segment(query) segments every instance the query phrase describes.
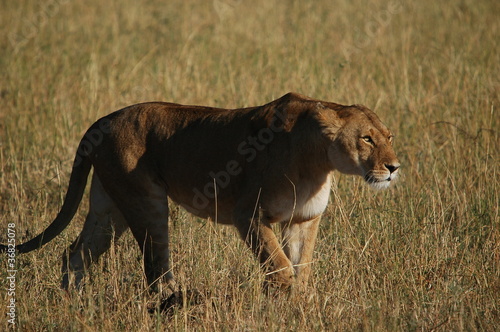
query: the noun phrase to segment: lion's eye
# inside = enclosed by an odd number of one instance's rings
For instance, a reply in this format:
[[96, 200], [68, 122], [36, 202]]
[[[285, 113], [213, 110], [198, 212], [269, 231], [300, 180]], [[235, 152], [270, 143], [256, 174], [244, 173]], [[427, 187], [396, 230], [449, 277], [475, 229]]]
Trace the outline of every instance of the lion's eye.
[[365, 142], [370, 144], [374, 144], [374, 143], [371, 137], [369, 136], [363, 136], [362, 138]]
[[395, 136], [391, 135], [388, 137], [389, 143], [393, 144], [391, 143], [393, 143], [393, 139], [394, 137]]

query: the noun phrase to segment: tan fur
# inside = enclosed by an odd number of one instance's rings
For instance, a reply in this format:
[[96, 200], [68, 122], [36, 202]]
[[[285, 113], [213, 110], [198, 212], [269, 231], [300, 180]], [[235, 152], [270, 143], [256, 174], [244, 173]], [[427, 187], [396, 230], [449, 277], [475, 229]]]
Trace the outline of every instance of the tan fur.
[[[231, 110], [157, 102], [134, 105], [113, 113], [99, 120], [89, 129], [79, 145], [66, 198], [60, 213], [51, 225], [40, 235], [16, 248], [23, 253], [39, 248], [59, 234], [70, 221], [78, 207], [91, 165], [95, 167], [90, 196], [90, 209], [82, 232], [63, 257], [63, 286], [67, 288], [72, 277], [77, 285], [89, 265], [108, 249], [113, 238], [117, 238], [129, 227], [144, 255], [145, 271], [149, 285], [161, 285], [163, 281], [173, 287], [173, 277], [169, 265], [167, 197], [201, 218], [209, 218], [223, 224], [233, 224], [263, 265], [271, 282], [287, 287], [295, 281], [306, 284], [310, 274], [313, 250], [320, 218], [328, 202], [332, 170], [360, 175], [377, 188], [386, 187], [395, 176], [399, 165], [391, 145], [391, 134], [373, 112], [362, 106], [346, 106], [315, 100], [294, 93], [290, 93], [264, 106]], [[274, 223], [282, 224], [283, 240], [282, 245], [270, 227]]]

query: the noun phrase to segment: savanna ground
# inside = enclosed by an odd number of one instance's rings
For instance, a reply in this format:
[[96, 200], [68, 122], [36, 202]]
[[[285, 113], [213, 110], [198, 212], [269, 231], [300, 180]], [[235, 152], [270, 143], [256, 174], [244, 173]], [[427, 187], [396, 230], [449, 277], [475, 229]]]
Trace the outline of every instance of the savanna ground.
[[1, 329], [14, 326], [8, 323], [8, 300], [15, 298], [16, 327], [20, 330], [89, 331], [127, 330], [320, 331], [364, 330], [445, 331], [494, 331], [500, 327], [500, 222], [499, 218], [500, 50], [500, 1], [400, 1], [396, 0], [350, 1], [270, 1], [222, 0], [208, 1], [110, 0], [1, 1], [0, 22], [0, 193], [1, 243], [8, 241], [8, 224], [13, 222], [18, 243], [34, 236], [51, 222], [61, 205], [77, 143], [87, 127], [102, 115], [136, 102], [157, 100], [228, 107], [260, 105], [291, 91], [343, 104], [362, 103], [375, 110], [396, 135], [395, 148], [402, 164], [400, 181], [390, 190], [376, 193], [365, 186], [361, 179], [337, 174], [329, 205], [320, 228], [310, 291], [298, 298], [268, 297], [261, 292], [262, 275], [255, 260], [233, 229], [196, 219], [179, 209], [174, 210], [171, 226], [174, 272], [182, 289], [197, 289], [203, 294], [201, 304], [175, 310], [170, 316], [147, 313], [151, 298], [145, 294], [140, 251], [129, 232], [94, 267], [81, 294], [68, 295], [60, 289], [60, 255], [80, 231], [88, 204], [85, 198], [76, 217], [62, 235], [39, 251], [16, 257], [15, 295], [10, 297], [7, 258], [1, 258]]

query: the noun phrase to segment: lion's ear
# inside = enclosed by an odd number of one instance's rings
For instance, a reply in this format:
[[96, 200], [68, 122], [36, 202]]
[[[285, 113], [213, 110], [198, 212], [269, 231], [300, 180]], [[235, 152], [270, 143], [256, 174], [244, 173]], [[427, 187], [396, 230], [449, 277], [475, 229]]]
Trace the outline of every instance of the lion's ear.
[[323, 128], [323, 132], [328, 135], [336, 134], [339, 129], [344, 125], [345, 120], [339, 117], [338, 110], [338, 106], [342, 106], [336, 104], [326, 105], [321, 102], [316, 103], [316, 107], [315, 111], [316, 115], [321, 127]]

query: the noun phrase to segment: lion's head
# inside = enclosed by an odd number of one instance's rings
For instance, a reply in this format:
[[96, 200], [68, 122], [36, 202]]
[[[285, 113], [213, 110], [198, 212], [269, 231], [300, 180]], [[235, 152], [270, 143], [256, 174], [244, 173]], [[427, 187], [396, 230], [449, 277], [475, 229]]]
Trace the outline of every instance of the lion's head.
[[329, 150], [329, 159], [333, 167], [343, 173], [358, 175], [362, 176], [368, 184], [377, 189], [384, 189], [388, 187], [397, 175], [400, 165], [392, 146], [393, 135], [389, 130], [379, 119], [374, 112], [363, 106], [357, 105], [352, 106], [343, 107], [335, 112], [329, 112], [329, 116], [328, 122], [335, 123], [336, 130], [332, 130], [330, 136], [332, 143]]

